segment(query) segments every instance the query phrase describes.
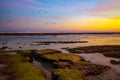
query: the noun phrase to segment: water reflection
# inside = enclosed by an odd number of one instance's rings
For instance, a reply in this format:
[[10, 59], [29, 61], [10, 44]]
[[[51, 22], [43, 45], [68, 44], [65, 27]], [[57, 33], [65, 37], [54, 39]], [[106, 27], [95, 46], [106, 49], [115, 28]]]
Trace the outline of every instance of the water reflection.
[[[53, 35], [49, 36], [1, 36], [0, 39], [0, 47], [4, 46], [8, 46], [8, 49], [17, 50], [32, 49], [47, 49], [45, 48], [59, 49], [65, 47], [69, 47], [73, 48], [71, 47], [84, 46], [99, 45], [120, 45], [120, 34], [84, 34], [84, 35], [82, 34], [80, 35], [65, 35], [51, 36]], [[71, 43], [67, 44], [58, 44], [42, 45], [30, 45], [34, 43], [34, 42], [38, 42], [41, 41], [88, 41], [88, 43], [79, 43], [69, 44]]]

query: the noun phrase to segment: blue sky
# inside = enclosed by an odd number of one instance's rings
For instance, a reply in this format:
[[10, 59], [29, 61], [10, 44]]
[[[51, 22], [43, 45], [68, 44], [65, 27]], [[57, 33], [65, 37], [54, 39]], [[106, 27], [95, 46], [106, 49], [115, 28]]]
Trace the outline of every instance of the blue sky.
[[[96, 24], [97, 23], [93, 24], [96, 20], [97, 18], [97, 21], [108, 19], [114, 17], [115, 17], [119, 18], [120, 14], [120, 0], [0, 0], [0, 26], [1, 30], [0, 31], [28, 31], [46, 32], [51, 31], [49, 32], [64, 31], [72, 32], [71, 31], [75, 32], [76, 30], [79, 31], [91, 31], [93, 30], [89, 27], [93, 25], [98, 25]], [[119, 31], [118, 25], [120, 24], [116, 23], [115, 23], [111, 25], [116, 25], [114, 30], [117, 31], [115, 30]], [[105, 22], [110, 25], [110, 21], [112, 21], [113, 20], [109, 20]], [[92, 24], [89, 26], [85, 24], [87, 23], [91, 23], [91, 20], [92, 22]], [[99, 30], [97, 27], [96, 31], [105, 31], [103, 30]], [[103, 24], [100, 24], [101, 22], [98, 23], [103, 27]], [[92, 26], [91, 28], [93, 28]], [[110, 31], [109, 29], [108, 31]]]

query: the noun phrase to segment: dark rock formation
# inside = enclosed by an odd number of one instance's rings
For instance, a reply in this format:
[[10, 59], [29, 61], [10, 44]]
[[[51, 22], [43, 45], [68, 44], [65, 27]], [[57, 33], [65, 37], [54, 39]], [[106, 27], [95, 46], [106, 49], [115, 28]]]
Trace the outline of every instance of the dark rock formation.
[[55, 64], [57, 68], [71, 69], [79, 70], [83, 72], [84, 72], [84, 73], [86, 76], [91, 75], [98, 75], [108, 70], [110, 70], [110, 67], [102, 65], [98, 65], [90, 63], [90, 62], [85, 61], [83, 62], [76, 63], [64, 62], [54, 62], [54, 66]]
[[92, 53], [100, 53], [107, 57], [109, 57], [120, 58], [120, 45], [104, 45], [102, 46], [88, 46], [84, 47], [70, 48], [63, 48], [65, 49], [71, 53], [89, 53], [87, 54]]
[[7, 49], [9, 47], [5, 46], [2, 46], [0, 49]]
[[112, 63], [110, 64], [119, 65], [120, 65], [120, 61], [113, 60], [109, 61]]

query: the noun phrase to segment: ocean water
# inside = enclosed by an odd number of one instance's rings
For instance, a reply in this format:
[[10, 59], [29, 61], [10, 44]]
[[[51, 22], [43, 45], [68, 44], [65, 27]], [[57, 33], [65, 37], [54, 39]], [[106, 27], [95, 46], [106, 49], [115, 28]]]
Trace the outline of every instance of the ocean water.
[[[61, 50], [61, 48], [68, 47], [73, 48], [71, 47], [85, 46], [100, 45], [120, 45], [120, 34], [81, 34], [79, 35], [59, 35], [55, 36], [51, 35], [47, 36], [0, 36], [0, 47], [4, 46], [8, 46], [8, 48], [6, 49], [17, 50], [32, 49], [44, 49], [48, 48], [57, 49]], [[43, 45], [39, 45], [36, 43], [34, 42], [39, 42], [42, 41], [88, 41], [88, 43], [77, 43], [61, 44], [57, 44]]]

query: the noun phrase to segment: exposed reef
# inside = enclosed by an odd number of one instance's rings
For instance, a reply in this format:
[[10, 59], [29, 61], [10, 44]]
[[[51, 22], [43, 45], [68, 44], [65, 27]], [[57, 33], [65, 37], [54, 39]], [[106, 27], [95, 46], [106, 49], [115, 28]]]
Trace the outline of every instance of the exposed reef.
[[52, 76], [52, 80], [87, 80], [87, 78], [85, 77], [83, 72], [77, 70], [67, 69], [56, 69], [52, 72], [53, 78]]
[[110, 67], [102, 65], [98, 65], [90, 63], [91, 62], [86, 61], [80, 56], [73, 54], [58, 53], [54, 52], [54, 50], [51, 50], [52, 53], [45, 53], [45, 51], [43, 55], [43, 53], [40, 49], [39, 51], [34, 51], [35, 55], [35, 56], [37, 59], [41, 59], [45, 61], [49, 62], [54, 65], [55, 68], [70, 69], [79, 70], [83, 72], [86, 76], [91, 75], [98, 75], [110, 69]]
[[110, 64], [116, 65], [120, 65], [120, 59], [119, 61], [113, 60], [109, 61], [112, 63]]
[[27, 59], [18, 54], [13, 55], [7, 54], [0, 54], [0, 79], [3, 80], [47, 80], [45, 74], [42, 70], [42, 69], [36, 67], [31, 63], [29, 63]]
[[67, 44], [80, 43], [88, 43], [88, 41], [38, 41], [40, 42], [35, 42], [32, 44], [30, 45], [43, 45], [56, 44]]
[[[60, 52], [62, 51], [51, 49], [46, 49], [42, 50], [16, 50], [17, 54], [12, 55], [8, 54], [1, 54], [10, 51], [3, 50], [1, 51], [0, 58], [0, 77], [6, 78], [4, 79], [7, 80], [47, 80], [47, 77], [42, 69], [40, 68], [35, 67], [31, 62], [33, 61], [33, 58], [38, 61], [41, 61], [46, 62], [54, 66], [54, 68], [51, 72], [51, 79], [49, 80], [87, 80], [87, 76], [95, 76], [105, 72], [111, 69], [109, 66], [100, 65], [94, 64], [85, 60], [83, 57], [73, 54], [67, 54]], [[12, 52], [11, 50], [10, 52]], [[47, 64], [46, 65], [47, 67]]]
[[89, 53], [87, 54], [96, 53], [100, 53], [107, 57], [109, 57], [120, 58], [120, 45], [105, 45], [101, 46], [88, 46], [84, 47], [70, 48], [62, 48], [70, 52], [71, 53]]

